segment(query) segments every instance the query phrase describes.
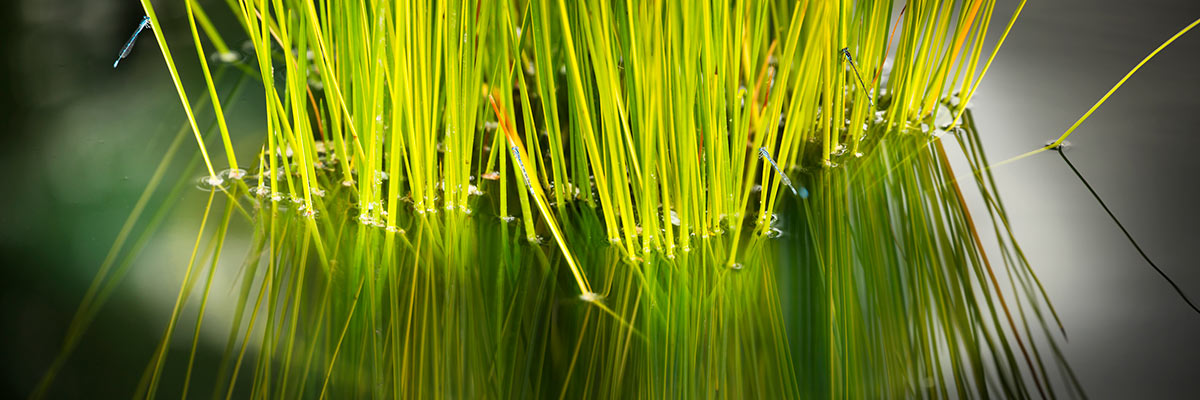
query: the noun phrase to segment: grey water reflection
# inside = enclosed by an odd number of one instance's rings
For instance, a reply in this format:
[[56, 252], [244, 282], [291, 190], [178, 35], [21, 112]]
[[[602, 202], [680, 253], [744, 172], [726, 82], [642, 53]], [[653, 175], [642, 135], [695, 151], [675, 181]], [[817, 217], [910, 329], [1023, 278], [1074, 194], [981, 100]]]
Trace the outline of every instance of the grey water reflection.
[[[1195, 360], [1200, 359], [1200, 319], [1144, 261], [1058, 156], [1049, 152], [993, 170], [1019, 239], [1064, 322], [1069, 338], [1062, 347], [1088, 394], [1095, 398], [1173, 398], [1200, 391], [1200, 381], [1195, 379]], [[1194, 153], [1200, 142], [1200, 81], [1196, 73], [1200, 57], [1200, 35], [1192, 32], [1158, 55], [1130, 80], [1071, 137], [1070, 157], [1152, 258], [1194, 299], [1200, 296], [1200, 271], [1193, 252], [1200, 241], [1200, 213], [1195, 173], [1200, 170], [1200, 160]], [[1061, 134], [1132, 67], [1160, 43], [1200, 16], [1200, 3], [1187, 1], [1057, 1], [1029, 2], [973, 102], [976, 120], [989, 155], [995, 162], [1028, 151]], [[1016, 2], [998, 5], [998, 13], [1010, 13]]]

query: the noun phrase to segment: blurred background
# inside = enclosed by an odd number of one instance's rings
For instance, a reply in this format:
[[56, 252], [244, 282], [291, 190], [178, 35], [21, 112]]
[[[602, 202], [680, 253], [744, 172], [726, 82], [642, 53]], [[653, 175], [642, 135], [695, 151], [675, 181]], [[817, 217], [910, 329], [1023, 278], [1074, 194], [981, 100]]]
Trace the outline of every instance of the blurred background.
[[[1063, 320], [1068, 337], [1062, 348], [1088, 394], [1094, 398], [1189, 398], [1200, 391], [1194, 363], [1200, 358], [1200, 319], [1145, 262], [1057, 154], [1046, 152], [993, 170], [1018, 239]], [[1200, 77], [1200, 32], [1192, 31], [1153, 58], [1074, 133], [1067, 154], [1155, 263], [1174, 279], [1194, 302], [1200, 301], [1200, 263], [1195, 252], [1200, 242], [1200, 188], [1195, 174], [1200, 171]], [[1169, 37], [1200, 17], [1200, 1], [1055, 0], [1029, 2], [980, 88], [973, 108], [987, 154], [994, 163], [1033, 149], [1061, 135], [1132, 67]], [[1015, 9], [1014, 0], [997, 10]], [[992, 31], [1003, 28], [1000, 21], [993, 21]]]
[[[0, 198], [0, 263], [5, 267], [0, 283], [0, 398], [27, 398], [58, 351], [75, 310], [160, 160], [187, 120], [152, 33], [145, 30], [128, 58], [114, 70], [112, 63], [144, 14], [138, 1], [14, 0], [4, 2], [0, 14], [6, 56], [0, 63], [0, 113], [4, 135], [0, 168], [13, 172], [11, 185]], [[206, 198], [200, 190], [185, 190], [182, 199], [166, 216], [166, 222], [150, 240], [55, 382], [49, 398], [129, 398], [166, 327], [195, 238]], [[205, 92], [182, 2], [156, 2], [184, 81], [194, 102]], [[243, 101], [225, 109], [236, 143], [251, 144], [264, 133], [261, 85], [249, 78], [242, 87]], [[235, 229], [221, 267], [239, 266], [244, 255], [247, 229]], [[183, 147], [165, 176], [178, 178], [197, 147], [189, 129]], [[197, 371], [212, 375], [214, 361], [203, 356], [223, 351], [224, 343], [202, 343]], [[168, 361], [185, 362], [190, 339], [173, 344], [175, 353]], [[213, 15], [218, 28], [235, 29], [227, 12]], [[228, 329], [228, 323], [218, 318], [205, 321], [207, 329]], [[211, 110], [196, 115], [202, 129], [212, 121]], [[222, 1], [207, 1], [210, 11], [227, 8]], [[225, 79], [218, 89], [229, 94], [234, 79]], [[214, 301], [229, 301], [228, 293], [214, 290]], [[173, 182], [168, 180], [151, 203], [161, 199]], [[209, 384], [216, 378], [201, 374], [194, 381]], [[249, 148], [238, 154], [249, 160], [257, 149]], [[155, 209], [149, 206], [141, 221], [149, 220]], [[217, 288], [232, 288], [233, 282], [213, 283]], [[213, 165], [222, 169], [226, 164], [222, 155]], [[191, 323], [179, 326], [190, 337]], [[189, 180], [201, 176], [199, 169], [185, 178]], [[229, 44], [240, 50], [241, 38]], [[194, 394], [205, 395], [202, 383]]]
[[[0, 203], [0, 398], [26, 398], [57, 353], [70, 318], [159, 160], [186, 119], [152, 37], [144, 37], [118, 70], [110, 66], [142, 15], [137, 1], [11, 0], [0, 6], [0, 40], [6, 52], [0, 63], [0, 166], [10, 181]], [[1060, 345], [1088, 394], [1095, 398], [1177, 398], [1200, 392], [1194, 364], [1200, 357], [1200, 319], [1142, 259], [1057, 154], [1048, 152], [993, 170], [1018, 239], [1063, 320], [1069, 339]], [[1195, 174], [1200, 171], [1200, 32], [1192, 32], [1153, 59], [1072, 136], [1069, 156], [1156, 263], [1194, 299], [1200, 300], [1200, 264], [1193, 250], [1200, 244], [1200, 192]], [[1060, 135], [1141, 58], [1200, 15], [1200, 2], [1189, 0], [1117, 1], [1058, 0], [1029, 2], [974, 99], [973, 109], [989, 158], [994, 162], [1029, 151]], [[165, 326], [191, 247], [204, 198], [185, 196], [101, 314], [56, 382], [53, 398], [124, 398], [130, 395]], [[260, 86], [250, 81], [244, 91], [247, 100], [228, 110], [234, 135], [249, 138], [262, 136]], [[174, 55], [183, 68], [196, 64], [182, 8], [159, 2]], [[992, 26], [994, 42], [1018, 1], [999, 1]], [[183, 69], [193, 99], [203, 92], [195, 71]], [[210, 9], [219, 27], [227, 17], [216, 3]], [[235, 244], [227, 253], [236, 265], [240, 249]], [[195, 149], [190, 135], [183, 149]], [[225, 343], [204, 343], [219, 351]], [[171, 169], [177, 177], [182, 161]]]

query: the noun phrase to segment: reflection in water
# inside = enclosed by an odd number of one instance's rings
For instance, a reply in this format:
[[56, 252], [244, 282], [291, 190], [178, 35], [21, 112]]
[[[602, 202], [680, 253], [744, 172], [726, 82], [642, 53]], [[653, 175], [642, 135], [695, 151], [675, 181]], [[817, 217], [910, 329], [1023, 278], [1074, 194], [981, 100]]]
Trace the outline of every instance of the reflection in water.
[[[1046, 153], [992, 170], [1004, 198], [1015, 233], [1060, 314], [1070, 339], [1062, 348], [1090, 395], [1101, 398], [1182, 397], [1200, 390], [1200, 382], [1194, 379], [1191, 366], [1200, 355], [1200, 321], [1145, 262], [1059, 157]], [[1200, 60], [1200, 38], [1194, 31], [1165, 50], [1133, 77], [1072, 136], [1071, 160], [1084, 171], [1099, 194], [1153, 258], [1187, 293], [1200, 293], [1200, 269], [1195, 268], [1194, 244], [1200, 239], [1200, 210], [1194, 205], [1200, 189], [1191, 183], [1200, 163], [1193, 153], [1200, 143], [1196, 130], [1200, 123], [1200, 81], [1195, 76], [1195, 66]], [[1164, 40], [1200, 16], [1200, 2], [1160, 0], [1142, 2], [1065, 0], [1050, 2], [1029, 2], [973, 101], [984, 145], [996, 161], [1018, 155], [1059, 136], [1124, 74]]]

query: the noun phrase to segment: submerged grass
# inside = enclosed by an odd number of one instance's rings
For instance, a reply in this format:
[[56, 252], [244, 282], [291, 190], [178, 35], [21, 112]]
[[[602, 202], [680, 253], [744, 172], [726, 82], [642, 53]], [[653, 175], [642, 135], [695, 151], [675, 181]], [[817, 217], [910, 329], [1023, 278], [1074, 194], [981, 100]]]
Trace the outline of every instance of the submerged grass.
[[[207, 206], [167, 329], [135, 390], [136, 396], [206, 394], [214, 398], [544, 398], [1051, 397], [1082, 394], [1055, 344], [1057, 318], [1011, 232], [966, 106], [999, 48], [980, 63], [995, 1], [908, 1], [899, 13], [890, 1], [635, 2], [621, 1], [405, 1], [225, 0], [242, 32], [218, 32], [199, 3], [184, 0], [207, 91], [193, 109], [163, 35], [170, 27], [142, 0], [188, 116], [207, 169]], [[64, 350], [33, 397], [50, 394], [54, 376], [162, 216], [160, 210], [131, 247], [125, 243], [163, 178], [156, 173], [72, 323]], [[221, 107], [221, 70], [262, 81], [266, 132], [250, 174], [240, 170]], [[216, 311], [233, 315], [213, 383], [193, 380], [203, 317]], [[228, 229], [239, 218], [253, 223], [255, 239], [240, 271], [217, 271]], [[952, 137], [968, 160], [987, 210], [968, 210], [943, 142]], [[193, 112], [209, 103], [230, 169], [215, 170]], [[231, 55], [224, 37], [248, 37], [249, 58], [210, 71], [203, 42]], [[215, 273], [239, 276], [234, 309], [206, 309]], [[186, 363], [169, 361], [173, 336], [192, 335]], [[175, 330], [189, 302], [200, 304], [191, 333]], [[1001, 252], [988, 255], [978, 229], [993, 228]], [[178, 183], [161, 208], [181, 197]]]

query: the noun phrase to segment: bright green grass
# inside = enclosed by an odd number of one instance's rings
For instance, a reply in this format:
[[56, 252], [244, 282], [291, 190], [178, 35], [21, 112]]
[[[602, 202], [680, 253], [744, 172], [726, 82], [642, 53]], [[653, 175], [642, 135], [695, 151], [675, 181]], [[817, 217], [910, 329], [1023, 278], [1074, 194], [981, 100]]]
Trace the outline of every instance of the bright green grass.
[[[181, 177], [161, 205], [150, 202], [187, 133], [196, 137], [207, 177], [224, 177], [223, 190], [203, 193], [207, 204], [169, 325], [136, 390], [136, 397], [208, 395], [214, 398], [756, 398], [1042, 397], [1081, 393], [1055, 344], [1061, 325], [1010, 231], [966, 105], [999, 49], [982, 46], [997, 4], [990, 0], [908, 2], [901, 16], [885, 1], [445, 1], [226, 0], [242, 32], [218, 32], [198, 3], [184, 2], [206, 85], [195, 107], [180, 78], [163, 34], [172, 30], [142, 1], [189, 118], [115, 243], [68, 333], [67, 346], [33, 397], [52, 393], [54, 376], [169, 208], [193, 182]], [[238, 163], [223, 114], [240, 97], [217, 92], [235, 79], [262, 81], [266, 113], [257, 157]], [[203, 317], [216, 312], [234, 315], [213, 381], [192, 380]], [[240, 220], [254, 225], [253, 248], [239, 271], [216, 271], [223, 252], [227, 231]], [[208, 47], [225, 54], [231, 37], [247, 37], [254, 52], [246, 61], [209, 70]], [[203, 136], [219, 137], [230, 169], [251, 168], [245, 179], [230, 179], [209, 155]], [[763, 147], [807, 197], [795, 196], [758, 153]], [[976, 179], [957, 181], [947, 152], [964, 154]], [[204, 308], [216, 293], [234, 293], [238, 306], [221, 311]], [[212, 287], [214, 274], [238, 274], [238, 288]], [[190, 352], [167, 351], [171, 337], [191, 338]], [[968, 211], [964, 196], [982, 195], [986, 209]], [[195, 116], [212, 107], [214, 125], [202, 130]], [[158, 210], [140, 232], [133, 228], [154, 205]], [[193, 317], [192, 331], [179, 331], [176, 323]], [[189, 302], [201, 305], [197, 315], [184, 312]], [[984, 228], [1000, 239], [985, 244]]]

